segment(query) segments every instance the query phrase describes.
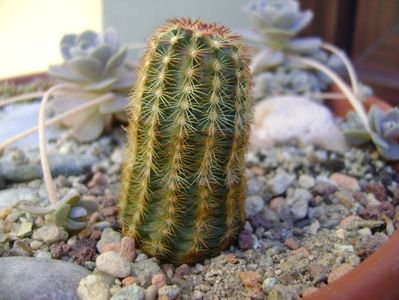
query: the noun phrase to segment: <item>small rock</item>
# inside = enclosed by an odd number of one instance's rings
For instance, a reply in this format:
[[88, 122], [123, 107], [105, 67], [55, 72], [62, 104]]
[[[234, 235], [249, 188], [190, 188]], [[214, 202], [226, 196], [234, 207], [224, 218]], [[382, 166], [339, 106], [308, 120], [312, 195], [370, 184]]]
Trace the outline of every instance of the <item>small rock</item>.
[[32, 250], [36, 250], [40, 248], [43, 244], [43, 242], [37, 240], [33, 240], [30, 244], [30, 247]]
[[371, 236], [372, 234], [371, 229], [367, 227], [363, 228], [362, 228], [358, 230], [359, 235], [364, 236], [364, 237], [367, 236]]
[[318, 284], [322, 282], [327, 282], [328, 276], [328, 268], [320, 264], [316, 263], [310, 263], [308, 267], [309, 274], [311, 277], [313, 281], [312, 283], [314, 284]]
[[355, 246], [357, 250], [357, 255], [361, 257], [367, 257], [376, 251], [388, 240], [388, 236], [385, 234], [380, 232], [373, 235], [363, 237], [359, 244]]
[[365, 186], [364, 191], [367, 193], [371, 193], [380, 201], [385, 201], [387, 197], [387, 193], [385, 188], [383, 184], [378, 182], [374, 183], [369, 183]]
[[250, 196], [246, 199], [245, 204], [245, 210], [247, 217], [250, 217], [260, 212], [261, 212], [265, 205], [263, 198], [259, 196], [255, 195], [254, 196]]
[[120, 233], [115, 231], [111, 228], [105, 228], [101, 236], [101, 238], [98, 242], [97, 244], [97, 248], [100, 254], [103, 253], [103, 247], [108, 244], [115, 243], [119, 243], [121, 240], [121, 235]]
[[202, 300], [204, 299], [204, 295], [201, 291], [197, 290], [194, 290], [192, 297], [193, 300]]
[[128, 286], [121, 289], [118, 292], [112, 296], [111, 300], [133, 300], [131, 299], [138, 300], [145, 300], [145, 290], [141, 287], [135, 284]]
[[346, 236], [346, 231], [342, 228], [340, 228], [336, 230], [335, 235], [340, 239], [344, 240]]
[[343, 264], [329, 273], [328, 278], [328, 283], [330, 283], [334, 281], [353, 270], [354, 267], [352, 265], [345, 263], [347, 264]]
[[1, 220], [5, 220], [7, 217], [11, 212], [12, 211], [11, 208], [7, 207], [0, 209], [0, 218]]
[[15, 255], [20, 256], [32, 256], [33, 252], [25, 240], [16, 240], [12, 248], [13, 251]]
[[123, 237], [120, 244], [120, 249], [119, 254], [125, 257], [131, 262], [133, 261], [136, 255], [136, 251], [135, 244], [134, 240], [130, 237]]
[[301, 247], [297, 249], [291, 251], [291, 255], [294, 256], [299, 257], [297, 258], [304, 257], [308, 257], [310, 254], [308, 250], [304, 247]]
[[191, 274], [191, 267], [186, 264], [183, 264], [176, 268], [175, 272], [175, 276], [179, 278], [186, 276]]
[[140, 284], [139, 280], [136, 277], [130, 276], [127, 277], [122, 280], [123, 287], [124, 286], [128, 286], [133, 284], [137, 284], [138, 285]]
[[103, 253], [98, 256], [96, 260], [97, 268], [101, 271], [119, 278], [123, 278], [129, 275], [131, 271], [131, 264], [127, 258], [120, 255], [112, 251], [108, 251]]
[[357, 227], [357, 225], [360, 220], [362, 220], [359, 216], [355, 215], [351, 215], [341, 220], [340, 225], [345, 228], [348, 228]]
[[50, 224], [47, 225], [47, 224], [34, 231], [33, 235], [33, 239], [40, 240], [44, 242], [49, 244], [61, 241], [66, 241], [68, 238], [68, 234], [66, 230], [62, 227]]
[[61, 243], [55, 243], [50, 246], [50, 252], [53, 258], [60, 258], [63, 256], [67, 255], [71, 248], [69, 245], [64, 242], [59, 242]]
[[260, 276], [259, 276], [258, 272], [250, 271], [248, 272], [239, 272], [238, 274], [241, 280], [243, 285], [248, 288], [255, 287], [259, 285], [259, 280]]
[[227, 254], [226, 254], [224, 258], [225, 261], [230, 264], [235, 264], [239, 262], [239, 261], [235, 255], [231, 253]]
[[297, 299], [297, 291], [293, 289], [293, 288], [289, 286], [285, 286], [280, 284], [276, 284], [272, 289], [268, 295], [267, 300], [288, 300]]
[[360, 190], [360, 186], [358, 181], [357, 179], [341, 173], [335, 173], [331, 175], [329, 179], [334, 182], [337, 186], [341, 188], [350, 190], [354, 191], [358, 191]]
[[150, 285], [145, 291], [145, 300], [156, 300], [158, 296], [158, 288], [156, 286], [152, 285]]
[[87, 185], [89, 188], [93, 188], [97, 186], [102, 186], [106, 184], [107, 182], [107, 178], [100, 172], [95, 172], [91, 180], [89, 181]]
[[176, 285], [172, 285], [168, 286], [165, 286], [158, 290], [158, 297], [167, 296], [169, 300], [171, 300], [178, 299], [178, 298], [180, 295], [180, 287]]
[[[29, 201], [33, 202], [38, 200], [33, 189], [25, 187], [18, 187], [16, 188], [12, 188], [8, 189], [0, 190], [0, 209], [2, 209], [12, 207], [23, 201]], [[0, 165], [0, 172], [3, 171]]]
[[314, 187], [315, 183], [315, 179], [312, 177], [308, 175], [304, 174], [299, 177], [298, 182], [299, 186], [305, 189], [310, 189]]
[[262, 289], [265, 293], [269, 293], [271, 290], [277, 283], [278, 282], [276, 278], [272, 277], [269, 277], [265, 279], [262, 284]]
[[157, 261], [155, 258], [149, 258], [151, 259], [146, 259], [132, 264], [132, 269], [131, 274], [139, 279], [141, 284], [146, 287], [150, 285], [153, 277], [156, 274], [163, 273], [160, 267], [158, 266]]
[[299, 248], [298, 244], [294, 239], [290, 238], [290, 239], [285, 240], [284, 244], [291, 250], [294, 250]]
[[242, 250], [247, 250], [252, 248], [253, 244], [252, 232], [248, 230], [243, 230], [239, 235], [239, 248]]
[[84, 300], [90, 300], [94, 299], [99, 300], [109, 300], [110, 296], [108, 285], [103, 281], [102, 281], [100, 277], [96, 275], [89, 275], [81, 280], [78, 287], [77, 292], [79, 299]]
[[95, 240], [99, 240], [101, 238], [102, 232], [99, 230], [93, 230], [92, 233], [91, 233], [89, 238]]
[[158, 274], [156, 274], [152, 277], [151, 284], [151, 285], [157, 287], [159, 289], [165, 286], [166, 284], [166, 276], [162, 273]]
[[20, 226], [18, 230], [17, 235], [19, 237], [26, 237], [30, 236], [31, 232], [32, 232], [32, 228], [33, 224], [32, 222], [23, 222]]
[[350, 209], [354, 206], [355, 201], [353, 197], [351, 192], [347, 190], [342, 190], [337, 192], [336, 191], [335, 195], [339, 201], [345, 208]]
[[287, 198], [287, 202], [289, 209], [290, 212], [293, 217], [294, 220], [299, 220], [305, 218], [307, 214], [308, 206], [309, 202], [312, 197], [312, 196], [307, 190], [303, 189], [295, 189], [293, 193], [290, 194]]
[[104, 245], [102, 249], [102, 253], [108, 252], [109, 251], [113, 251], [119, 253], [121, 249], [121, 244], [119, 243], [112, 243]]
[[321, 195], [323, 196], [335, 193], [338, 190], [336, 185], [332, 182], [328, 180], [319, 180], [321, 179], [317, 180], [313, 189], [313, 193], [317, 195]]
[[84, 265], [87, 261], [93, 261], [95, 260], [97, 256], [96, 247], [96, 242], [95, 240], [87, 239], [77, 241], [72, 247], [72, 251], [71, 249], [70, 255], [74, 262], [80, 265]]
[[117, 215], [119, 210], [118, 211], [118, 207], [114, 206], [110, 206], [112, 207], [107, 207], [100, 209], [100, 214], [105, 217], [111, 216], [115, 216]]
[[375, 205], [367, 205], [365, 209], [360, 215], [362, 218], [367, 219], [377, 219], [385, 215], [386, 216], [391, 219], [394, 217], [395, 213], [395, 209], [393, 205], [391, 203], [387, 202], [382, 202], [381, 204]]
[[45, 259], [51, 259], [52, 257], [50, 252], [41, 250], [37, 250], [34, 255], [36, 258]]
[[110, 295], [113, 296], [120, 290], [122, 289], [122, 287], [118, 285], [117, 286], [116, 284], [112, 286], [109, 290]]
[[87, 227], [85, 228], [78, 233], [78, 237], [80, 240], [84, 239], [89, 238], [92, 232], [93, 232], [93, 228], [91, 227]]
[[269, 182], [269, 188], [273, 195], [280, 195], [286, 192], [286, 191], [294, 182], [296, 178], [294, 174], [290, 174], [283, 172], [278, 174]]

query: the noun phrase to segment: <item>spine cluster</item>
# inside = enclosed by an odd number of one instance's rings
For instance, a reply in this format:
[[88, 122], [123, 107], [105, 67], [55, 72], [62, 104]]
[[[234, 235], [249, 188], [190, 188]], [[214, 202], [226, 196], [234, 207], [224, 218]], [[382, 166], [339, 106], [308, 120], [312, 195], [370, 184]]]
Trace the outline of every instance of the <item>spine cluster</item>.
[[150, 41], [140, 66], [138, 79], [130, 100], [130, 116], [127, 134], [128, 142], [122, 181], [121, 204], [121, 216], [124, 234], [134, 237], [144, 253], [174, 263], [194, 263], [207, 257], [212, 257], [228, 246], [238, 233], [244, 220], [244, 203], [246, 192], [244, 173], [244, 157], [248, 140], [251, 111], [248, 60], [245, 49], [238, 38], [224, 27], [188, 20], [172, 20], [158, 30]]

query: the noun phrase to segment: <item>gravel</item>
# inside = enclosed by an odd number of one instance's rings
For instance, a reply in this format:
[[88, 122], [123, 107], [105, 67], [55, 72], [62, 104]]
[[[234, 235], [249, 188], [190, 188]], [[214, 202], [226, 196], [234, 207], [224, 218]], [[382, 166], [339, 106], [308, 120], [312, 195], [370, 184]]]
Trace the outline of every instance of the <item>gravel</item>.
[[[171, 299], [294, 299], [323, 287], [334, 278], [341, 276], [347, 270], [355, 267], [383, 244], [399, 225], [398, 205], [399, 201], [398, 179], [393, 169], [382, 161], [373, 149], [353, 149], [342, 154], [311, 147], [300, 148], [294, 145], [282, 146], [260, 152], [249, 152], [247, 159], [248, 192], [246, 206], [247, 219], [237, 243], [216, 257], [191, 266], [174, 266], [148, 257], [137, 248], [131, 239], [121, 238], [119, 221], [117, 217], [121, 162], [124, 142], [122, 130], [116, 130], [112, 136], [104, 136], [89, 145], [66, 140], [61, 149], [63, 155], [90, 155], [94, 157], [90, 169], [80, 174], [55, 176], [56, 186], [62, 196], [72, 187], [79, 190], [83, 199], [97, 201], [99, 210], [88, 217], [88, 227], [80, 232], [67, 232], [62, 228], [52, 225], [49, 219], [30, 215], [22, 210], [17, 204], [25, 202], [46, 204], [46, 196], [42, 180], [33, 180], [23, 183], [6, 180], [4, 189], [0, 191], [0, 257], [33, 256], [59, 259], [74, 265], [79, 264], [94, 273], [80, 281], [78, 293], [82, 299], [127, 299], [133, 295], [139, 299], [153, 299], [162, 295]], [[11, 150], [6, 150], [4, 155], [17, 155]]]

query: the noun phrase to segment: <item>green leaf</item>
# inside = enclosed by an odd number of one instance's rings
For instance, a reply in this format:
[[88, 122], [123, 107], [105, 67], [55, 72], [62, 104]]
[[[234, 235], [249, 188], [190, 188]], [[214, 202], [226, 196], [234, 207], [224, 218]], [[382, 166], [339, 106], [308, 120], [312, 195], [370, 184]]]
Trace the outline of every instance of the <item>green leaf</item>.
[[59, 226], [64, 226], [67, 222], [71, 208], [71, 206], [67, 204], [62, 204], [54, 213], [54, 220], [56, 225]]
[[361, 145], [369, 141], [370, 141], [370, 136], [368, 132], [363, 130], [357, 129], [345, 129], [344, 132], [345, 137], [349, 144], [356, 146]]
[[104, 65], [105, 65], [112, 55], [112, 50], [110, 46], [106, 45], [102, 45], [94, 49], [89, 56], [98, 60]]

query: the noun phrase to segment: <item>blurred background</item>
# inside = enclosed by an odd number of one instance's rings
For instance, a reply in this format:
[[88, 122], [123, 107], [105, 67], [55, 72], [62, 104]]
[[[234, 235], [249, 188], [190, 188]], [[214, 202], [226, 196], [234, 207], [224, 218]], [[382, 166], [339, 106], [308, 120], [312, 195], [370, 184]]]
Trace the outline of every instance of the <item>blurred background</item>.
[[[64, 33], [78, 33], [86, 29], [100, 31], [105, 28], [112, 27], [116, 29], [122, 42], [144, 42], [154, 29], [171, 17], [199, 17], [205, 21], [220, 22], [234, 29], [250, 28], [249, 16], [241, 10], [250, 1], [236, 0], [148, 0], [144, 1], [132, 0], [34, 0], [0, 0], [0, 80], [25, 74], [45, 71], [48, 65], [61, 62], [59, 51], [59, 40]], [[317, 35], [345, 50], [354, 62], [361, 80], [373, 87], [375, 94], [399, 105], [399, 0], [300, 0], [302, 9], [311, 9], [314, 13], [314, 19], [310, 26], [302, 35]]]

